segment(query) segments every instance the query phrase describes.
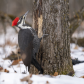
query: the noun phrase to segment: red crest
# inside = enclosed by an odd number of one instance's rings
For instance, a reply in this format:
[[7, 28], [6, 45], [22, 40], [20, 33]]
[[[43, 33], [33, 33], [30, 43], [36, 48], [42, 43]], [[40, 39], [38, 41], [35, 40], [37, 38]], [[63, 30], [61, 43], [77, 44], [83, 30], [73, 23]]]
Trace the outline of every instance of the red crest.
[[12, 22], [12, 26], [16, 26], [19, 19], [19, 17], [16, 17]]

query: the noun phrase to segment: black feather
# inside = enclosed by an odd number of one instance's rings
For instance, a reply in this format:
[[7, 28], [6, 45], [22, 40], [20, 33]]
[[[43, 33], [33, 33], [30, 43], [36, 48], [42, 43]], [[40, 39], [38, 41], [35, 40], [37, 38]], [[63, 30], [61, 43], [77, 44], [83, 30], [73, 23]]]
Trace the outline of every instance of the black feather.
[[24, 64], [29, 67], [27, 68], [29, 69], [31, 63], [33, 51], [33, 41], [34, 37], [30, 30], [28, 29], [22, 29], [19, 31], [18, 38], [18, 42], [21, 52], [22, 59]]
[[75, 65], [80, 63], [84, 63], [84, 61], [80, 61], [76, 58], [77, 59], [72, 59], [72, 64]]

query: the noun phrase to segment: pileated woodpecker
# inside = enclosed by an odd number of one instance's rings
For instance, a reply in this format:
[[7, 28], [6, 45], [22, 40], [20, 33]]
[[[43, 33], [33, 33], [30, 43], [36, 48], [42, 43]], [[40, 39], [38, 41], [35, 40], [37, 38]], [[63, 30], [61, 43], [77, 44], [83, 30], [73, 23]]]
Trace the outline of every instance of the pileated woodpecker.
[[28, 72], [30, 68], [30, 64], [32, 64], [39, 70], [41, 74], [43, 73], [43, 69], [42, 68], [35, 58], [37, 53], [39, 49], [41, 39], [46, 35], [48, 34], [44, 34], [41, 38], [38, 38], [38, 37], [35, 30], [31, 27], [29, 25], [25, 24], [26, 17], [28, 12], [26, 12], [23, 16], [19, 17], [17, 17], [13, 20], [12, 25], [13, 26], [17, 26], [20, 30], [18, 36], [18, 43], [21, 51], [21, 55], [24, 65], [28, 66]]

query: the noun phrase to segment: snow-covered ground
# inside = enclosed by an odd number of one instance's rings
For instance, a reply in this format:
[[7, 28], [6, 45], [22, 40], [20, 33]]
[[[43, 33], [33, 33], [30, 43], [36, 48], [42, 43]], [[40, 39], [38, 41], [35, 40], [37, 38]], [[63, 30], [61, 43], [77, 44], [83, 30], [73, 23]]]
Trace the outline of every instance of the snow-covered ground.
[[[14, 46], [11, 46], [7, 45], [3, 48], [1, 45], [0, 50], [0, 66], [4, 67], [3, 68], [8, 70], [10, 72], [8, 73], [4, 72], [0, 72], [0, 84], [29, 84], [25, 81], [26, 82], [21, 82], [20, 79], [26, 76], [28, 76], [29, 73], [25, 74], [23, 74], [21, 73], [25, 70], [25, 66], [21, 63], [19, 67], [19, 65], [15, 65], [12, 67], [13, 66], [9, 67], [9, 66], [12, 62], [9, 60], [3, 60], [4, 57], [9, 55], [11, 52], [12, 51], [14, 50]], [[33, 74], [31, 78], [31, 80], [34, 82], [31, 84], [84, 84], [84, 78], [80, 78], [78, 77], [84, 76], [84, 63], [79, 63], [81, 64], [77, 64], [73, 66], [75, 73], [76, 74], [72, 77], [67, 75], [61, 75], [50, 77], [52, 76], [46, 75], [35, 75]], [[82, 47], [77, 47], [75, 48], [76, 45], [75, 44], [71, 44], [70, 46], [71, 52], [71, 57], [74, 58], [78, 58], [78, 60], [83, 61], [84, 59], [84, 48]], [[15, 36], [16, 35], [11, 35], [15, 33], [11, 31], [13, 30], [12, 29], [10, 30], [11, 34], [8, 34], [6, 35], [6, 39], [8, 39], [14, 43], [14, 41], [16, 45], [17, 43], [17, 35]], [[0, 37], [0, 41], [1, 39], [0, 45], [4, 44], [4, 40], [3, 36], [5, 36], [3, 35], [1, 36]], [[16, 74], [14, 71], [15, 69], [17, 72]], [[5, 55], [4, 52], [4, 48], [5, 50]], [[10, 36], [10, 40], [9, 38]]]

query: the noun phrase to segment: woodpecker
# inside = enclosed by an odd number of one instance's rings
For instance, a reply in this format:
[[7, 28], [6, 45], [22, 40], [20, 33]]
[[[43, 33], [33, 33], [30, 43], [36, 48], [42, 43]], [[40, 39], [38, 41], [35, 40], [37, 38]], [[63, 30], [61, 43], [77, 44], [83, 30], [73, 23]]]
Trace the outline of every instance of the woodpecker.
[[16, 17], [12, 22], [12, 26], [15, 26], [19, 28], [20, 29], [18, 35], [18, 43], [21, 51], [21, 55], [23, 62], [25, 66], [28, 66], [28, 72], [30, 68], [30, 64], [32, 64], [39, 70], [42, 75], [43, 71], [43, 70], [41, 66], [37, 61], [36, 59], [36, 55], [38, 52], [40, 45], [41, 39], [45, 36], [49, 34], [42, 34], [44, 35], [40, 38], [38, 38], [38, 35], [37, 35], [35, 30], [27, 24], [25, 22], [28, 12], [28, 10], [25, 14], [20, 17]]

